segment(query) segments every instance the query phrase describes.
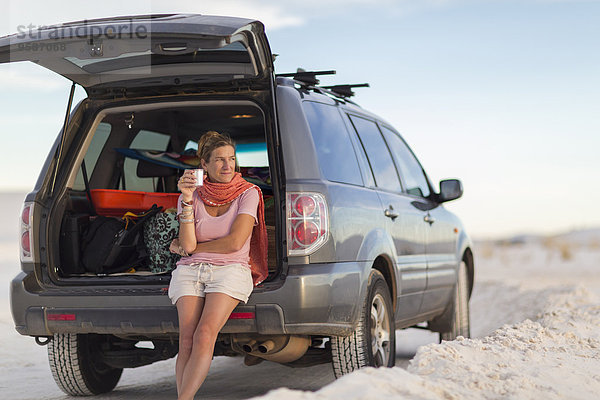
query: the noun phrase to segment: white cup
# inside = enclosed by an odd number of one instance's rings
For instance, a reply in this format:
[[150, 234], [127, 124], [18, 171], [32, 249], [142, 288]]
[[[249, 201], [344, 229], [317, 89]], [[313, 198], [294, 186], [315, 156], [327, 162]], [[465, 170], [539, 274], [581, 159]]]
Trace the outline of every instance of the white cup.
[[202, 186], [203, 184], [204, 173], [203, 169], [195, 169], [194, 172], [196, 179], [196, 186]]

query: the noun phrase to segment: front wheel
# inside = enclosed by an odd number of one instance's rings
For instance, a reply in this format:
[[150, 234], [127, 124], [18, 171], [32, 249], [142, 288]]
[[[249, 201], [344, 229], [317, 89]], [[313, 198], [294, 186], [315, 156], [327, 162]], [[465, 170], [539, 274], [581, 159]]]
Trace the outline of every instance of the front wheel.
[[335, 336], [331, 338], [332, 356], [332, 362], [334, 374], [337, 378], [361, 368], [369, 366], [378, 367], [393, 367], [395, 363], [395, 332], [394, 311], [388, 287], [382, 274], [376, 270], [372, 270], [369, 277], [367, 295], [361, 311], [361, 316], [356, 330], [349, 337], [339, 337]]
[[466, 265], [464, 261], [459, 264], [458, 279], [455, 287], [454, 306], [454, 311], [449, 330], [445, 332], [440, 332], [440, 341], [450, 341], [454, 340], [459, 336], [470, 338], [470, 322], [469, 299], [469, 284]]
[[123, 369], [110, 367], [99, 360], [99, 335], [72, 334], [55, 334], [53, 338], [48, 345], [48, 355], [50, 367], [54, 380], [62, 391], [71, 396], [89, 396], [109, 392], [116, 386], [121, 376]]

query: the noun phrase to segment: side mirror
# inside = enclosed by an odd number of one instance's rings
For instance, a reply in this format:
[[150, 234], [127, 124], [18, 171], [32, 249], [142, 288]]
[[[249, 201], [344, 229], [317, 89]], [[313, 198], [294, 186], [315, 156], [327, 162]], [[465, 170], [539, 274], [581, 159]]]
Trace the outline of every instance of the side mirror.
[[438, 202], [440, 203], [449, 201], [457, 199], [461, 197], [463, 193], [463, 187], [461, 181], [457, 179], [449, 179], [440, 181], [440, 192], [438, 196]]

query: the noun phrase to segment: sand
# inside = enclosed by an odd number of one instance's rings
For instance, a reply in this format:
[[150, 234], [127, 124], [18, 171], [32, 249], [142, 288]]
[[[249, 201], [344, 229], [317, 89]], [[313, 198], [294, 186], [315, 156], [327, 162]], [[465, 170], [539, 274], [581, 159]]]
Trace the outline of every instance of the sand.
[[539, 240], [517, 245], [478, 243], [477, 280], [471, 303], [473, 339], [460, 338], [455, 341], [421, 346], [407, 368], [376, 369], [370, 368], [354, 372], [315, 392], [306, 392], [278, 389], [258, 399], [329, 399], [333, 400], [402, 399], [595, 399], [600, 392], [600, 284], [598, 277], [600, 262], [600, 250], [596, 246], [567, 244], [573, 248], [567, 256], [560, 238], [555, 243]]

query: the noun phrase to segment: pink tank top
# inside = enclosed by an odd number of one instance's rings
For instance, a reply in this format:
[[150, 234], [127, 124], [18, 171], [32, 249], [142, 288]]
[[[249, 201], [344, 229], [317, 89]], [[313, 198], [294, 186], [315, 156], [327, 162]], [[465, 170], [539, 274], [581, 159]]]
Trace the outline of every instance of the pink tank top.
[[[213, 240], [226, 236], [230, 233], [231, 227], [236, 217], [240, 214], [248, 214], [253, 216], [255, 221], [254, 224], [257, 225], [257, 210], [259, 202], [259, 194], [256, 189], [250, 188], [235, 199], [231, 204], [227, 212], [222, 215], [216, 217], [210, 216], [207, 212], [203, 202], [199, 197], [197, 192], [194, 193], [193, 200], [193, 204], [195, 220], [196, 238], [198, 242]], [[206, 262], [215, 265], [226, 265], [238, 263], [243, 265], [249, 268], [249, 253], [251, 236], [249, 236], [241, 249], [235, 252], [226, 254], [220, 253], [197, 253], [187, 257], [183, 257], [176, 263], [187, 265], [194, 263]], [[180, 195], [178, 202], [178, 214], [182, 212], [181, 199]]]

